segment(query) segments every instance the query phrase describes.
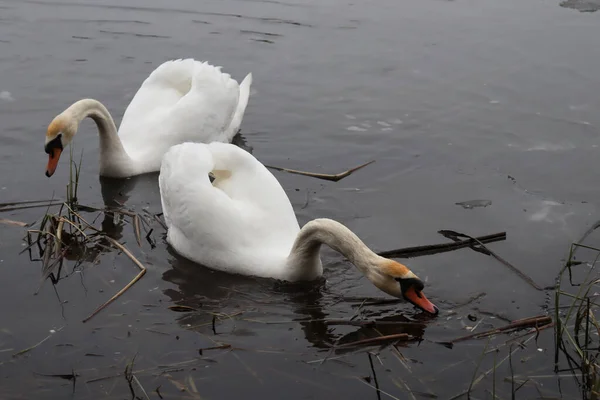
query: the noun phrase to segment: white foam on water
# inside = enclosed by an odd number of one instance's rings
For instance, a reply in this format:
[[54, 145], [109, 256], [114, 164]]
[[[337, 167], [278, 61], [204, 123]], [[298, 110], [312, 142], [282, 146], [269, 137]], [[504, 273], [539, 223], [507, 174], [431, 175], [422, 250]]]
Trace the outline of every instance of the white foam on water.
[[11, 102], [15, 100], [11, 93], [8, 91], [0, 91], [0, 100], [5, 100], [3, 101]]

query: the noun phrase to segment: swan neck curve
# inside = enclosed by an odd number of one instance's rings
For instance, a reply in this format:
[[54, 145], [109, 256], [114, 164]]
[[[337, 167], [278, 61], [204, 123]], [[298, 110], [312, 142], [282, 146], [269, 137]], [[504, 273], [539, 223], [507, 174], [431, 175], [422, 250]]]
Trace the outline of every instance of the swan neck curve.
[[295, 273], [297, 279], [313, 279], [322, 274], [322, 268], [319, 256], [321, 244], [325, 244], [344, 256], [360, 270], [363, 274], [367, 273], [370, 267], [382, 259], [367, 247], [358, 236], [342, 224], [329, 219], [315, 219], [304, 225], [298, 234], [288, 258], [288, 268]]
[[100, 142], [100, 175], [118, 177], [123, 176], [127, 176], [130, 172], [132, 161], [128, 155], [119, 137], [115, 123], [110, 113], [102, 103], [93, 99], [83, 99], [73, 104], [67, 111], [78, 125], [87, 117], [91, 118], [95, 123], [98, 129]]

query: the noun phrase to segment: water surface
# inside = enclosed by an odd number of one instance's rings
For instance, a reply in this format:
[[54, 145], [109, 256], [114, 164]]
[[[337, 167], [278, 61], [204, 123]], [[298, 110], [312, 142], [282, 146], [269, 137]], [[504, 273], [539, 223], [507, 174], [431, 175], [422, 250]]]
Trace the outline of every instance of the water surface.
[[[0, 157], [2, 202], [64, 197], [69, 170], [64, 159], [52, 179], [44, 177], [43, 135], [50, 120], [74, 101], [89, 96], [104, 102], [117, 122], [140, 84], [159, 63], [172, 58], [193, 57], [221, 65], [239, 81], [250, 71], [255, 78], [241, 134], [255, 156], [268, 165], [334, 173], [373, 159], [378, 161], [337, 184], [275, 172], [288, 194], [301, 224], [318, 216], [341, 220], [375, 250], [443, 242], [439, 229], [450, 229], [475, 235], [506, 231], [508, 240], [489, 246], [543, 286], [552, 285], [571, 243], [598, 219], [598, 158], [600, 30], [598, 15], [560, 7], [559, 2], [390, 0], [366, 3], [343, 1], [140, 1], [54, 1], [0, 0]], [[437, 318], [428, 318], [407, 305], [365, 305], [360, 298], [384, 296], [336, 253], [324, 249], [325, 279], [310, 285], [295, 285], [223, 274], [200, 267], [172, 254], [158, 230], [156, 247], [136, 245], [131, 226], [106, 219], [102, 226], [114, 237], [126, 243], [149, 271], [127, 294], [86, 324], [80, 321], [135, 276], [137, 269], [124, 255], [109, 251], [72, 272], [54, 288], [48, 281], [36, 296], [41, 266], [21, 253], [23, 228], [0, 225], [0, 392], [3, 398], [130, 398], [126, 380], [120, 375], [135, 355], [136, 375], [151, 397], [182, 398], [175, 382], [194, 383], [200, 398], [377, 398], [368, 354], [331, 354], [328, 346], [373, 335], [370, 329], [328, 324], [322, 319], [406, 319], [423, 323], [407, 332], [425, 339], [399, 348], [371, 349], [377, 383], [388, 398], [449, 398], [467, 389], [487, 340], [464, 342], [450, 350], [436, 343], [466, 334], [476, 323], [478, 331], [545, 312], [550, 292], [536, 291], [494, 259], [468, 249], [404, 261], [427, 283], [427, 296], [443, 310]], [[79, 197], [82, 204], [102, 206], [116, 199], [137, 211], [161, 212], [156, 173], [123, 182], [98, 179], [98, 141], [93, 122], [85, 121], [77, 137], [75, 152], [84, 154]], [[514, 374], [536, 375], [544, 396], [577, 396], [578, 390], [572, 380], [553, 376], [553, 340], [548, 334], [515, 355]], [[511, 392], [506, 361], [496, 371], [497, 393], [507, 399]], [[41, 217], [44, 208], [2, 213], [1, 217], [31, 222]], [[474, 388], [479, 398], [491, 398], [492, 374]], [[177, 303], [199, 308], [195, 313], [178, 313], [167, 308]], [[540, 395], [534, 385], [526, 385], [517, 393], [525, 399]], [[47, 337], [54, 330], [49, 339], [23, 356], [11, 356]], [[75, 382], [45, 375], [74, 373], [79, 374]], [[494, 365], [490, 354], [479, 367], [484, 371]], [[226, 344], [233, 349], [197, 350]]]

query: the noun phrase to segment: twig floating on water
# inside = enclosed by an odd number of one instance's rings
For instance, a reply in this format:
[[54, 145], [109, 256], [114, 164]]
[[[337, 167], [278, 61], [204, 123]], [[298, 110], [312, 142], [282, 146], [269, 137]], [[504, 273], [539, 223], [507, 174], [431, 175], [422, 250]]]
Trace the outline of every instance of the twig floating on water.
[[42, 340], [36, 344], [28, 348], [22, 350], [14, 354], [13, 353], [13, 357], [17, 357], [18, 356], [26, 353], [34, 349], [42, 344], [49, 339], [55, 334], [62, 330], [65, 326], [62, 326], [53, 333], [52, 333]]
[[8, 225], [16, 226], [21, 227], [27, 227], [28, 225], [29, 224], [20, 221], [12, 220], [8, 219], [0, 218], [0, 223]]
[[506, 232], [501, 232], [476, 238], [472, 238], [460, 241], [429, 245], [409, 247], [379, 252], [377, 254], [383, 257], [394, 258], [409, 258], [448, 252], [475, 245], [479, 243], [489, 243], [506, 240]]
[[370, 345], [381, 344], [381, 342], [394, 341], [394, 342], [403, 341], [408, 341], [411, 337], [406, 333], [397, 333], [399, 334], [394, 334], [365, 339], [360, 340], [352, 342], [342, 344], [335, 347], [337, 349], [357, 346], [364, 345]]
[[465, 234], [451, 231], [446, 231], [452, 233], [457, 237], [461, 236], [475, 241], [492, 256], [502, 263], [514, 272], [525, 281], [537, 290], [544, 291], [542, 290], [554, 289], [554, 286], [550, 286], [543, 288], [536, 284], [533, 279], [526, 275], [513, 265], [498, 255], [488, 248], [478, 239]]
[[204, 351], [211, 350], [227, 349], [231, 349], [233, 347], [229, 344], [222, 344], [224, 345], [210, 347], [204, 348], [200, 348], [198, 351], [200, 356], [202, 356]]
[[343, 172], [336, 174], [332, 174], [316, 173], [296, 170], [280, 167], [265, 165], [265, 167], [276, 170], [315, 178], [330, 181], [337, 182], [347, 177], [358, 170], [363, 168], [375, 162], [375, 160], [373, 160], [355, 167]]
[[191, 312], [198, 311], [198, 309], [193, 307], [181, 305], [174, 305], [167, 307], [171, 310], [177, 312]]
[[43, 203], [62, 202], [62, 200], [58, 199], [46, 199], [42, 200], [34, 200], [22, 201], [14, 202], [0, 203], [0, 208], [2, 208], [10, 206], [15, 206], [28, 204]]
[[478, 339], [491, 336], [495, 334], [528, 328], [534, 328], [537, 330], [544, 328], [553, 323], [551, 316], [539, 316], [516, 320], [505, 326], [482, 332], [466, 335], [447, 342], [448, 343], [452, 344], [470, 339]]
[[136, 283], [146, 272], [146, 269], [142, 263], [124, 246], [115, 240], [107, 236], [104, 237], [111, 242], [111, 244], [120, 249], [124, 253], [140, 268], [140, 272], [133, 278], [131, 282], [118, 292], [106, 302], [102, 305], [97, 308], [93, 313], [82, 321], [85, 323], [97, 314]]
[[141, 232], [140, 227], [139, 216], [136, 214], [132, 217], [133, 221], [134, 229], [136, 240], [138, 244], [139, 247], [141, 247]]

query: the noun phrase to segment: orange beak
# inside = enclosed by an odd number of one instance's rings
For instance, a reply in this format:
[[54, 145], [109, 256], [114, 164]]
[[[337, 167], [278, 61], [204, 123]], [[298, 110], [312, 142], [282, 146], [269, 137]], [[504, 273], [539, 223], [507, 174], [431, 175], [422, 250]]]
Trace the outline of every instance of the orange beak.
[[54, 173], [57, 167], [60, 157], [62, 150], [63, 149], [57, 148], [53, 148], [50, 153], [46, 171], [46, 175], [47, 177], [51, 177]]
[[404, 297], [411, 303], [421, 309], [431, 314], [436, 315], [438, 314], [439, 310], [434, 304], [430, 302], [422, 292], [418, 292], [411, 286], [407, 291], [403, 293]]

